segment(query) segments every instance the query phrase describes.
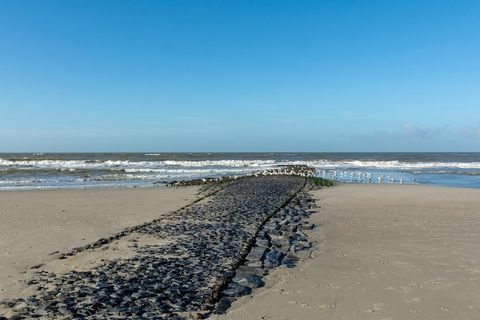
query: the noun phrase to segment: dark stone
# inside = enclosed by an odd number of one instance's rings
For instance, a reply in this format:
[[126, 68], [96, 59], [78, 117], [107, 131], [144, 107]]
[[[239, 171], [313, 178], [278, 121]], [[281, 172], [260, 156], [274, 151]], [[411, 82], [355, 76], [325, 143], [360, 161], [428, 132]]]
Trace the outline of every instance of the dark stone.
[[287, 253], [283, 258], [281, 262], [281, 264], [286, 266], [289, 268], [291, 268], [295, 266], [299, 260], [297, 256], [291, 253]]
[[231, 306], [232, 300], [231, 302], [231, 298], [226, 297], [222, 297], [218, 302], [215, 309], [214, 309], [213, 313], [218, 314], [222, 314], [226, 312]]
[[254, 274], [259, 276], [263, 276], [265, 274], [265, 270], [263, 268], [259, 268], [243, 265], [241, 266], [239, 266], [236, 271], [236, 275]]
[[255, 261], [260, 260], [260, 261], [264, 259], [265, 255], [266, 254], [268, 249], [264, 247], [256, 246], [254, 247], [253, 247], [249, 253], [246, 258], [246, 260]]
[[286, 252], [288, 251], [290, 247], [290, 243], [289, 239], [281, 236], [279, 238], [278, 236], [271, 239], [271, 241], [272, 245], [278, 249], [278, 250]]
[[252, 290], [249, 287], [237, 284], [235, 282], [231, 282], [227, 288], [222, 292], [224, 296], [233, 297], [237, 297], [250, 294]]
[[267, 239], [257, 238], [256, 242], [256, 246], [265, 247], [267, 248], [270, 247], [270, 241]]
[[265, 283], [263, 281], [261, 277], [255, 274], [251, 274], [239, 273], [231, 280], [241, 285], [246, 286], [252, 288], [256, 288], [264, 286]]
[[265, 268], [269, 269], [274, 267], [278, 267], [281, 263], [281, 261], [284, 255], [285, 254], [276, 250], [272, 250], [266, 254], [264, 262]]

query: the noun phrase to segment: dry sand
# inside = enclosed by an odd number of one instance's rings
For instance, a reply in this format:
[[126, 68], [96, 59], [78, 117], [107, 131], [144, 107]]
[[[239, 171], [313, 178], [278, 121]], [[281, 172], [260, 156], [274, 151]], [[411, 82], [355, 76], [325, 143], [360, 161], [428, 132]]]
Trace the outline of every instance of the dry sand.
[[310, 233], [311, 239], [317, 242], [312, 253], [293, 269], [278, 268], [269, 276], [266, 287], [256, 291], [252, 297], [245, 297], [236, 302], [226, 315], [212, 317], [212, 319], [290, 319], [391, 319], [480, 319], [480, 190], [398, 185], [342, 185], [337, 187], [313, 192], [321, 209], [312, 216], [312, 221], [321, 227]]
[[[88, 244], [132, 226], [153, 220], [170, 211], [174, 211], [198, 198], [199, 187], [185, 187], [179, 188], [117, 189], [91, 190], [12, 191], [0, 191], [0, 300], [17, 297], [25, 287], [24, 281], [32, 275], [31, 267], [40, 263], [49, 265], [58, 256], [52, 252], [64, 252], [76, 247]], [[95, 255], [96, 259], [101, 259], [102, 255]], [[81, 254], [76, 260], [82, 259]]]

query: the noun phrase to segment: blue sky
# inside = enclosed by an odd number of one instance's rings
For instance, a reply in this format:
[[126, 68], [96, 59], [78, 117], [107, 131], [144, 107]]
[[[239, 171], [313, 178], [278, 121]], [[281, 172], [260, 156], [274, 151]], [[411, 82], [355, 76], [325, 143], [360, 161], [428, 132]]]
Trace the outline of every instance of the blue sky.
[[180, 1], [30, 1], [2, 0], [0, 4], [0, 152], [42, 151], [480, 151], [480, 1], [343, 1]]

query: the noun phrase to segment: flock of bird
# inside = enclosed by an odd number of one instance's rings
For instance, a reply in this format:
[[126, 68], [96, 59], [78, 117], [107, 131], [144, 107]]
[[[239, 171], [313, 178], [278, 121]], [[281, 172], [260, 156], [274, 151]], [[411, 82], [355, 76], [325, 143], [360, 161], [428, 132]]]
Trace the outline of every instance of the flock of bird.
[[384, 174], [379, 174], [378, 176], [374, 176], [374, 174], [369, 172], [358, 171], [336, 170], [319, 170], [318, 172], [321, 177], [324, 178], [340, 181], [356, 182], [361, 183], [377, 183], [381, 184], [386, 183], [397, 183], [401, 184], [410, 183], [415, 183], [415, 178], [408, 179], [404, 178], [397, 178], [393, 176]]
[[[253, 176], [257, 177], [260, 176], [283, 175], [296, 175], [305, 177], [316, 176], [337, 181], [360, 183], [374, 183], [383, 184], [387, 183], [394, 184], [409, 184], [417, 182], [414, 177], [408, 178], [395, 177], [387, 174], [376, 174], [369, 172], [360, 171], [340, 170], [315, 169], [307, 166], [287, 166], [282, 168], [270, 169], [261, 171], [257, 171], [247, 175], [246, 176]], [[231, 179], [237, 179], [246, 175], [233, 175], [228, 177]], [[201, 179], [202, 182], [205, 183], [213, 179]], [[225, 178], [214, 178], [213, 180], [220, 181]]]

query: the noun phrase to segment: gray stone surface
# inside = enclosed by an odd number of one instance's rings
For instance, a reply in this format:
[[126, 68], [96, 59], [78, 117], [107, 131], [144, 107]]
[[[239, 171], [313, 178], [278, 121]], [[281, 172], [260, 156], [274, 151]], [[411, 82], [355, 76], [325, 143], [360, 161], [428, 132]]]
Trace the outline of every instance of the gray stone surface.
[[223, 291], [223, 295], [227, 296], [228, 297], [237, 297], [250, 294], [252, 292], [251, 288], [244, 285], [238, 284], [234, 282], [231, 282], [227, 288]]
[[312, 227], [305, 219], [309, 217], [312, 211], [308, 210], [314, 206], [313, 200], [308, 193], [302, 192], [292, 199], [288, 205], [281, 209], [265, 223], [261, 230], [259, 230], [255, 243], [243, 264], [237, 268], [235, 275], [222, 294], [232, 299], [240, 295], [251, 294], [247, 291], [244, 292], [235, 287], [238, 284], [254, 289], [265, 284], [261, 276], [267, 274], [269, 270], [276, 267], [283, 266], [289, 268], [295, 267], [299, 259], [296, 253], [300, 251], [308, 249], [312, 245], [308, 241], [308, 235], [301, 230], [307, 230]]
[[265, 256], [269, 250], [267, 248], [258, 246], [256, 246], [252, 248], [252, 249], [249, 253], [246, 258], [246, 260], [252, 261], [263, 260]]
[[264, 285], [264, 281], [263, 281], [261, 276], [254, 274], [237, 273], [237, 274], [232, 280], [232, 281], [244, 286], [246, 286], [252, 288], [256, 288], [261, 287]]

